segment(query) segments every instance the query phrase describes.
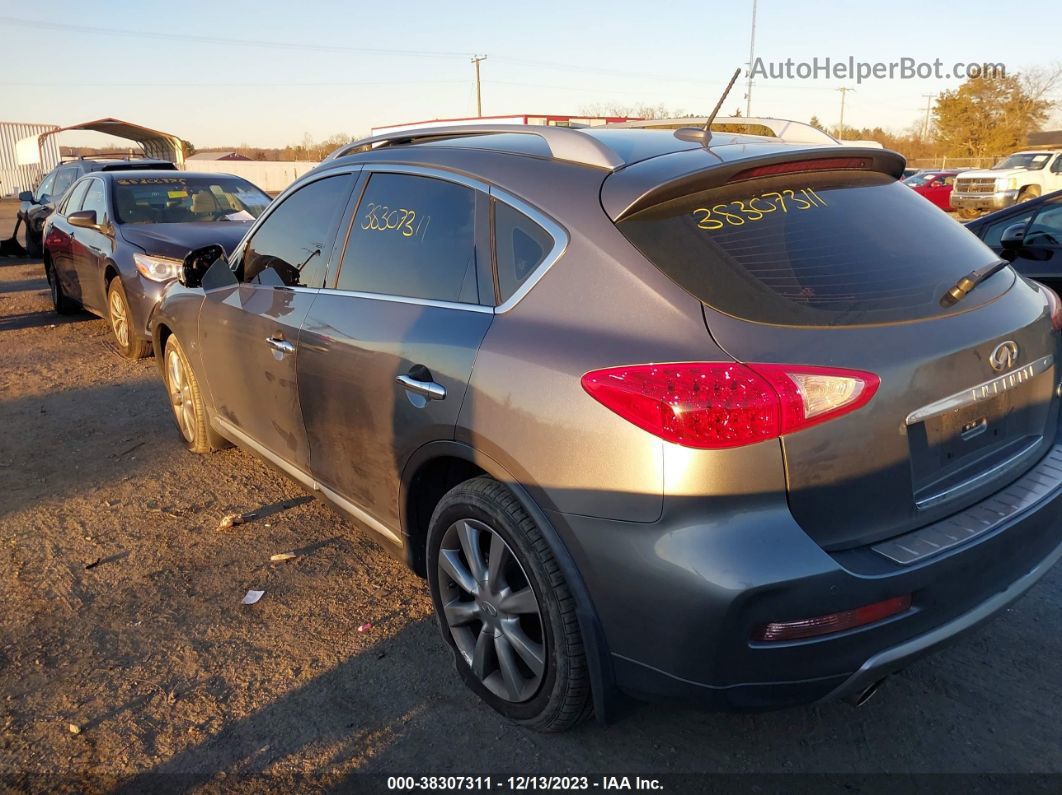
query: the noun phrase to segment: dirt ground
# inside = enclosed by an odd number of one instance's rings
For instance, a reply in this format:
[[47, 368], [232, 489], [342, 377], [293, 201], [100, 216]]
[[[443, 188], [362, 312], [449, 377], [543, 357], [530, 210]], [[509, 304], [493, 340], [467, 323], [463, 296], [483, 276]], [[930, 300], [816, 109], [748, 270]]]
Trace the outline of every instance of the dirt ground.
[[[1056, 569], [1001, 617], [892, 679], [867, 707], [833, 704], [766, 714], [708, 714], [676, 705], [634, 705], [620, 721], [605, 728], [591, 723], [561, 737], [537, 735], [508, 724], [461, 687], [431, 619], [424, 584], [321, 504], [247, 453], [234, 449], [203, 457], [187, 453], [179, 442], [153, 359], [131, 364], [114, 353], [106, 322], [83, 314], [61, 319], [51, 312], [40, 262], [0, 260], [0, 784], [15, 790], [68, 789], [75, 779], [88, 789], [246, 788], [263, 778], [279, 787], [292, 780], [328, 789], [357, 787], [362, 774], [501, 774], [832, 773], [852, 782], [874, 773], [1022, 773], [1025, 786], [1049, 792], [1062, 782], [1062, 726], [1057, 699], [1062, 690], [1062, 568]], [[266, 507], [278, 510], [225, 531], [217, 530], [222, 515]], [[253, 607], [239, 604], [248, 588], [266, 591]], [[290, 550], [298, 557], [272, 564], [269, 556]], [[9, 228], [10, 206], [4, 205], [0, 233]]]

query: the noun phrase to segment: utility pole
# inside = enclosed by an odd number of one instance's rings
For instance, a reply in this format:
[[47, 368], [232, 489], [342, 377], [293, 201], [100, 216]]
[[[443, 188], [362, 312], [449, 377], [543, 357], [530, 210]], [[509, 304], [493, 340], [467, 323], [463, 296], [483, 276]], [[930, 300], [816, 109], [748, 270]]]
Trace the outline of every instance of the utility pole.
[[756, 24], [757, 8], [757, 0], [753, 0], [753, 7], [748, 69], [748, 75], [746, 91], [746, 117], [751, 116], [751, 101], [753, 81], [752, 80], [752, 74], [754, 58], [754, 51]]
[[856, 91], [854, 89], [846, 87], [842, 87], [835, 90], [841, 93], [840, 119], [839, 122], [838, 136], [843, 136], [844, 132], [844, 124], [845, 102], [847, 93]]
[[486, 59], [487, 55], [479, 56], [473, 55], [471, 62], [475, 68], [476, 109], [477, 118], [482, 116], [481, 90], [480, 71], [480, 62]]
[[923, 129], [923, 140], [928, 139], [929, 133], [930, 122], [931, 104], [935, 96], [931, 94], [924, 94], [923, 97], [927, 99], [925, 114], [925, 119]]

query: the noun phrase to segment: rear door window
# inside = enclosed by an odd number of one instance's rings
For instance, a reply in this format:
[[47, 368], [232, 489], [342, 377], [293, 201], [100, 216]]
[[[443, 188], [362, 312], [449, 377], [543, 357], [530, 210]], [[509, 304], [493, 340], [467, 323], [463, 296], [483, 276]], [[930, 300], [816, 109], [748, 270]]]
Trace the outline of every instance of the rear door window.
[[940, 298], [962, 275], [998, 260], [998, 256], [962, 226], [942, 213], [927, 210], [923, 198], [885, 174], [858, 171], [836, 171], [785, 175], [744, 181], [692, 194], [644, 210], [618, 223], [620, 230], [662, 270], [699, 299], [719, 311], [752, 321], [790, 325], [837, 326], [913, 320], [972, 308], [1005, 292], [1014, 281], [1013, 271], [1004, 268], [953, 309], [942, 308]]
[[402, 174], [374, 173], [370, 178], [353, 220], [336, 287], [344, 290], [440, 301], [470, 303], [479, 303], [475, 225], [476, 190], [441, 179]]

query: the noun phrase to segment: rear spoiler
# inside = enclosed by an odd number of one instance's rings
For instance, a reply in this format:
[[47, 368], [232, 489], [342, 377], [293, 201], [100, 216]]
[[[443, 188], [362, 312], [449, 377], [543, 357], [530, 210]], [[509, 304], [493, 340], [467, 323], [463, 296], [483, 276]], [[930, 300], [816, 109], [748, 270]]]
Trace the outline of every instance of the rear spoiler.
[[611, 174], [603, 183], [601, 195], [602, 206], [611, 219], [617, 222], [641, 210], [688, 194], [724, 184], [736, 178], [743, 179], [742, 173], [761, 167], [797, 162], [811, 164], [815, 161], [824, 161], [822, 170], [833, 170], [838, 160], [860, 160], [859, 170], [874, 171], [899, 179], [906, 165], [904, 156], [889, 150], [866, 147], [830, 146], [805, 149], [772, 147], [768, 154], [756, 155], [725, 161], [719, 156], [719, 150], [691, 149], [643, 161]]

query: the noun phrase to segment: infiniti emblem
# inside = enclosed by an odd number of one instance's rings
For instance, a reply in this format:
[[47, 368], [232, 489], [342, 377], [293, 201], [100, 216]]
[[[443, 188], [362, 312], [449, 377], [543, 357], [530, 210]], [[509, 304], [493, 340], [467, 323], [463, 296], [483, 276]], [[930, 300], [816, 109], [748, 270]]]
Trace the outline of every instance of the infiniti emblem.
[[1013, 341], [1006, 341], [997, 346], [992, 352], [989, 358], [989, 363], [993, 369], [1000, 372], [1011, 369], [1017, 362], [1019, 355], [1019, 346]]
[[487, 614], [492, 617], [497, 617], [497, 610], [494, 605], [484, 600], [481, 604]]

